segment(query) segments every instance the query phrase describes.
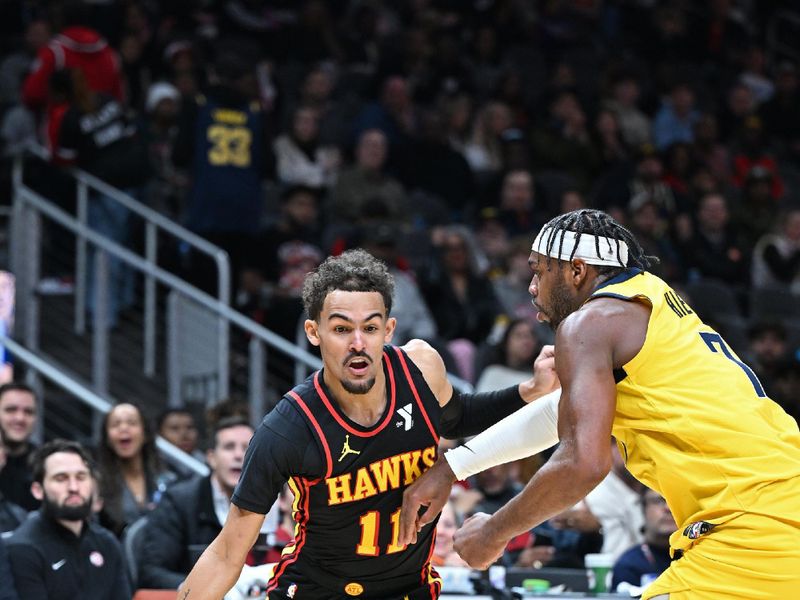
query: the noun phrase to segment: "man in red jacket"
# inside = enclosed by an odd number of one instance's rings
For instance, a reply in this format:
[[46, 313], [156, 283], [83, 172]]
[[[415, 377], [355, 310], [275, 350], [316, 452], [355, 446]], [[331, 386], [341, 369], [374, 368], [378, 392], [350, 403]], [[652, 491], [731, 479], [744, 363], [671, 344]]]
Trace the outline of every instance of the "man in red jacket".
[[33, 70], [24, 82], [22, 91], [24, 103], [33, 109], [44, 109], [47, 103], [49, 79], [53, 72], [61, 69], [78, 68], [82, 70], [91, 89], [97, 92], [104, 92], [123, 102], [123, 86], [118, 55], [98, 33], [85, 25], [88, 21], [87, 6], [79, 2], [69, 2], [64, 6], [63, 15], [64, 29], [50, 40], [48, 44], [40, 49]]

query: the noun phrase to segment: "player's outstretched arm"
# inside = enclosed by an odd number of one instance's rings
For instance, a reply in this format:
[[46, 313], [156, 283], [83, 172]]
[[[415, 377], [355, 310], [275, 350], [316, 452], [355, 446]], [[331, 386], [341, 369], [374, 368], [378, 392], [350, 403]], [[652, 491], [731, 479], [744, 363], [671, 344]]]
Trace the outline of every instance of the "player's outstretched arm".
[[[531, 456], [558, 443], [558, 411], [561, 391], [558, 389], [526, 405], [473, 438], [467, 443], [448, 451], [426, 472], [405, 490], [400, 519], [400, 544], [415, 543], [417, 532], [436, 517], [448, 499], [452, 484], [494, 466]], [[423, 506], [428, 508], [419, 516], [419, 509]]]
[[552, 457], [534, 476], [523, 491], [493, 515], [477, 514], [466, 521], [455, 537], [455, 549], [472, 567], [484, 569], [502, 554], [508, 540], [572, 506], [584, 497], [611, 469], [610, 440], [616, 402], [616, 391], [613, 373], [617, 332], [627, 326], [621, 310], [616, 314], [592, 308], [575, 312], [560, 325], [556, 341], [556, 367], [562, 386], [558, 423], [560, 445]]
[[234, 586], [240, 574], [248, 553], [256, 540], [266, 515], [245, 510], [231, 504], [227, 519], [220, 533], [203, 553], [180, 588], [178, 595], [178, 600], [219, 600]]

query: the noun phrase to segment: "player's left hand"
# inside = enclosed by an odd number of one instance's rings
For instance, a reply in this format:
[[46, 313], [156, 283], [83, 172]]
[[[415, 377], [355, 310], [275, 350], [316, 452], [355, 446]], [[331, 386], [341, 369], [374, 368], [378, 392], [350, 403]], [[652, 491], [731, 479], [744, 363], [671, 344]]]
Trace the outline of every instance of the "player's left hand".
[[497, 540], [491, 534], [488, 525], [491, 515], [484, 513], [477, 513], [465, 520], [461, 528], [457, 530], [454, 536], [454, 548], [463, 559], [474, 569], [485, 570], [501, 557], [509, 540]]

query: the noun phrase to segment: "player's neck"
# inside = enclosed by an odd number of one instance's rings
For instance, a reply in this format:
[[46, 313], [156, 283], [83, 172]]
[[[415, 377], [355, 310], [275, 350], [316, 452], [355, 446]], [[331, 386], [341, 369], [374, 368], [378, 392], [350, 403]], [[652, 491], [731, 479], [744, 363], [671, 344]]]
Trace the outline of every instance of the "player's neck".
[[383, 414], [387, 403], [386, 390], [386, 378], [382, 369], [378, 372], [374, 385], [366, 394], [354, 394], [345, 390], [340, 382], [326, 382], [342, 412], [353, 421], [364, 427], [370, 427], [377, 423]]

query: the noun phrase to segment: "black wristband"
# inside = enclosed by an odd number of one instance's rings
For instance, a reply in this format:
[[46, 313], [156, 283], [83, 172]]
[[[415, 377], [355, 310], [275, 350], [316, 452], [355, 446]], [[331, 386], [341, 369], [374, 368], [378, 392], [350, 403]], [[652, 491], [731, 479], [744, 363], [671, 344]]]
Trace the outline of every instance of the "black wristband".
[[515, 385], [501, 390], [491, 392], [463, 394], [454, 388], [453, 394], [448, 402], [443, 408], [440, 419], [440, 434], [445, 437], [451, 439], [476, 435], [510, 414], [523, 407], [526, 403], [519, 394], [519, 386]]

